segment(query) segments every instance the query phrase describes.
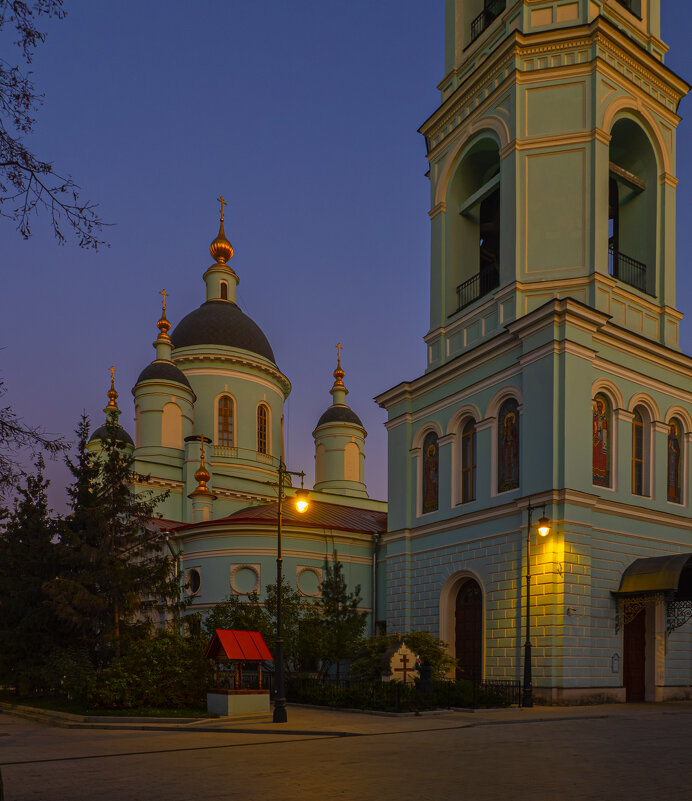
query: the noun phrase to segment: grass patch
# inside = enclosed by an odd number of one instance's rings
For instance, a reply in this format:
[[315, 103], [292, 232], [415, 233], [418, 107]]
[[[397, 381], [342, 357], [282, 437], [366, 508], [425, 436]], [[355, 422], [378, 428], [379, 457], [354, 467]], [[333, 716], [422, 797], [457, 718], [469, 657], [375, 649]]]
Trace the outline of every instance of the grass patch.
[[85, 716], [132, 717], [147, 717], [154, 718], [169, 717], [192, 718], [214, 718], [219, 716], [208, 713], [205, 708], [162, 709], [146, 707], [139, 708], [119, 709], [94, 708], [72, 702], [60, 696], [41, 696], [19, 697], [10, 691], [0, 691], [0, 702], [35, 708], [45, 710], [62, 712]]

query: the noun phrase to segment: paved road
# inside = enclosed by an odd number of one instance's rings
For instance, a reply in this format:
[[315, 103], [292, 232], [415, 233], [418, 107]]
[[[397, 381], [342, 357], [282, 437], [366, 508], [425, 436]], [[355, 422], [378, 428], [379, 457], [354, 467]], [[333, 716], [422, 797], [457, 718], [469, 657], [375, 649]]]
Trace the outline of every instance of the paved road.
[[324, 729], [358, 730], [349, 736], [280, 735], [270, 730], [238, 734], [222, 733], [65, 730], [0, 714], [0, 764], [5, 787], [5, 801], [182, 801], [187, 799], [265, 801], [344, 799], [348, 801], [434, 801], [441, 799], [472, 801], [507, 799], [514, 801], [622, 801], [692, 799], [692, 707], [654, 707], [628, 711], [623, 707], [611, 716], [599, 717], [599, 707], [562, 714], [553, 711], [544, 718], [508, 714], [475, 716], [462, 714], [399, 720], [323, 714]]

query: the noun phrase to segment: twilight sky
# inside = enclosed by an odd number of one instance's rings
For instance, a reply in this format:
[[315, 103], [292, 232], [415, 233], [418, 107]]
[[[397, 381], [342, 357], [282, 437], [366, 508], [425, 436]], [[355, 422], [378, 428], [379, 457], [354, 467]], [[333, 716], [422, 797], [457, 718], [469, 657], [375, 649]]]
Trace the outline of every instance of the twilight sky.
[[[7, 220], [0, 220], [3, 286], [0, 295], [0, 371], [9, 389], [6, 399], [30, 423], [70, 436], [83, 408], [97, 427], [103, 421], [110, 363], [115, 365], [123, 425], [134, 434], [131, 388], [142, 368], [152, 360], [161, 289], [169, 291], [168, 317], [174, 324], [204, 301], [203, 271], [212, 263], [207, 249], [218, 229], [218, 195], [227, 198], [226, 231], [236, 251], [231, 264], [240, 277], [238, 304], [265, 330], [280, 367], [294, 385], [287, 407], [287, 467], [314, 475], [313, 427], [329, 403], [337, 342], [342, 342], [348, 401], [367, 427], [366, 479], [371, 497], [386, 498], [386, 415], [371, 400], [377, 393], [423, 372], [428, 315], [429, 233], [425, 143], [417, 128], [438, 105], [437, 83], [443, 76], [443, 0], [307, 0], [252, 2], [200, 0], [66, 0], [67, 19], [47, 25], [49, 36], [32, 63], [35, 82], [46, 95], [30, 145], [63, 172], [69, 172], [112, 225], [104, 234], [112, 246], [97, 253], [81, 251], [73, 242], [59, 248], [44, 218], [35, 219], [32, 238], [25, 243]], [[692, 316], [692, 123], [683, 120], [678, 130], [678, 308]], [[681, 0], [662, 0], [663, 38], [671, 47], [666, 64], [687, 80], [692, 80], [692, 8]], [[67, 471], [60, 465], [50, 465], [53, 506], [62, 511]], [[692, 352], [692, 323], [683, 322], [682, 350]], [[3, 54], [13, 60], [19, 53], [2, 36]], [[679, 110], [686, 117], [690, 99]]]

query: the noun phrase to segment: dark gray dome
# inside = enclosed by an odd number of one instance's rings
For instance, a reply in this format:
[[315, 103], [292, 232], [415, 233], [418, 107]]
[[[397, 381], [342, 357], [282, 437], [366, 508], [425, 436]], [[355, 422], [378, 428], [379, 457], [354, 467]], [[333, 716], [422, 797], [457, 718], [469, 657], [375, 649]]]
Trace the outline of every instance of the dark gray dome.
[[[109, 427], [107, 425], [103, 425], [92, 434], [89, 440], [90, 443], [96, 440], [100, 440], [103, 441], [107, 439], [110, 433]], [[115, 433], [116, 440], [132, 446], [134, 446], [134, 442], [128, 432], [120, 426], [118, 426]]]
[[323, 413], [318, 422], [317, 427], [321, 426], [322, 424], [334, 422], [348, 423], [352, 423], [357, 425], [363, 427], [361, 420], [351, 408], [347, 406], [333, 405]]
[[190, 384], [186, 376], [173, 363], [165, 361], [155, 361], [146, 366], [137, 379], [137, 384], [145, 380], [162, 380], [175, 382], [191, 388]]
[[206, 302], [183, 318], [172, 333], [171, 337], [174, 348], [179, 348], [197, 345], [224, 345], [253, 352], [275, 362], [274, 354], [266, 337], [257, 324], [241, 311], [234, 302], [214, 300]]

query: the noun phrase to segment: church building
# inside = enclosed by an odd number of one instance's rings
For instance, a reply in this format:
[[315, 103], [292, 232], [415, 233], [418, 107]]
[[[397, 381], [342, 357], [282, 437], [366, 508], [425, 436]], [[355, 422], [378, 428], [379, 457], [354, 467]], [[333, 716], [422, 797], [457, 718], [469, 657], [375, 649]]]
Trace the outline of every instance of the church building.
[[[677, 334], [682, 315], [675, 305], [675, 178], [677, 109], [689, 86], [664, 65], [666, 47], [660, 38], [660, 0], [446, 0], [445, 70], [439, 107], [420, 129], [427, 143], [431, 197], [430, 329], [426, 335], [427, 370], [375, 398], [388, 413], [389, 480], [386, 549], [387, 627], [391, 630], [426, 629], [439, 634], [459, 660], [459, 675], [477, 679], [521, 679], [526, 640], [533, 665], [534, 694], [548, 701], [668, 699], [692, 694], [692, 534], [690, 511], [690, 445], [692, 441], [692, 359], [681, 352]], [[547, 537], [537, 534], [538, 518], [550, 518]], [[527, 573], [530, 577], [529, 633], [527, 638]]]
[[[246, 599], [253, 591], [264, 597], [266, 585], [276, 583], [279, 468], [283, 461], [283, 406], [292, 388], [289, 380], [279, 369], [271, 346], [259, 326], [241, 311], [236, 302], [237, 274], [229, 264], [234, 251], [224, 231], [224, 201], [221, 197], [220, 231], [209, 247], [214, 263], [203, 273], [207, 299], [173, 327], [166, 316], [166, 291], [154, 346], [156, 358], [142, 370], [132, 391], [134, 399], [135, 439], [120, 427], [122, 442], [133, 452], [135, 473], [149, 478], [139, 488], [169, 495], [156, 508], [161, 518], [155, 522], [176, 558], [182, 587], [191, 600], [190, 612], [204, 612], [233, 594]], [[339, 345], [331, 402], [317, 422], [313, 435], [315, 446], [315, 487], [308, 492], [309, 505], [301, 514], [292, 503], [282, 503], [283, 576], [305, 598], [319, 598], [323, 564], [337, 555], [350, 589], [361, 586], [362, 608], [375, 623], [377, 589], [373, 571], [379, 535], [386, 530], [386, 503], [369, 498], [364, 478], [365, 430], [359, 417], [348, 405]], [[118, 419], [117, 393], [112, 377], [106, 415]], [[103, 426], [93, 433], [89, 448], [96, 453], [107, 430]], [[284, 488], [287, 499], [294, 495], [294, 487]]]
[[[692, 696], [692, 359], [679, 348], [681, 313], [676, 307], [676, 134], [679, 104], [691, 87], [665, 65], [666, 45], [660, 40], [660, 0], [446, 0], [445, 68], [439, 108], [421, 125], [429, 162], [431, 235], [430, 312], [425, 372], [376, 396], [388, 416], [388, 504], [370, 499], [364, 482], [365, 428], [347, 403], [340, 349], [328, 406], [315, 427], [315, 483], [305, 515], [284, 504], [284, 575], [306, 597], [318, 597], [323, 563], [337, 551], [351, 589], [359, 583], [372, 631], [427, 630], [443, 639], [458, 662], [457, 676], [474, 680], [521, 679], [526, 664], [533, 666], [533, 695], [547, 702], [664, 700]], [[222, 197], [221, 226], [210, 247], [213, 263], [204, 274], [206, 300], [172, 328], [163, 305], [153, 361], [143, 369], [134, 387], [135, 438], [122, 434], [150, 488], [169, 491], [159, 525], [177, 555], [192, 611], [205, 611], [232, 593], [244, 597], [275, 581], [278, 476], [283, 457], [283, 406], [292, 388], [262, 330], [237, 306], [233, 250], [225, 234]], [[119, 414], [112, 381], [107, 413]], [[90, 447], [99, 448], [100, 428]]]

